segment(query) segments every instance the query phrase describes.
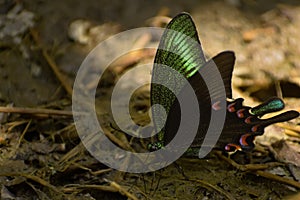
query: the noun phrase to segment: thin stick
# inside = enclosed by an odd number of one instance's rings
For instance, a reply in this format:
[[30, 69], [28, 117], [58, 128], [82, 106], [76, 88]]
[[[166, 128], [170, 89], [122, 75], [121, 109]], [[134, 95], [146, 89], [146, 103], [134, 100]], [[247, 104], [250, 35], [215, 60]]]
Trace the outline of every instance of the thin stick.
[[53, 185], [37, 176], [33, 175], [26, 174], [22, 173], [0, 173], [0, 176], [6, 176], [23, 177], [29, 179], [42, 185], [49, 188], [55, 192], [59, 194], [64, 195], [64, 194]]
[[259, 164], [255, 164], [241, 165], [230, 159], [224, 156], [219, 152], [218, 152], [215, 154], [236, 168], [242, 171], [249, 171], [254, 174], [256, 174], [265, 178], [282, 183], [295, 187], [299, 189], [300, 189], [300, 183], [293, 180], [278, 176], [265, 171], [262, 171], [262, 169], [266, 169], [272, 167], [274, 167], [280, 165], [280, 163], [276, 163]]
[[217, 156], [228, 163], [233, 166], [237, 169], [245, 172], [249, 171], [253, 171], [267, 169], [273, 167], [279, 166], [283, 166], [284, 164], [277, 162], [272, 162], [264, 164], [248, 164], [242, 165], [237, 163], [233, 160], [223, 155], [222, 154], [221, 152], [217, 151], [215, 152], [214, 152]]
[[201, 186], [209, 190], [214, 190], [226, 197], [226, 198], [230, 200], [234, 200], [234, 196], [233, 198], [232, 195], [224, 190], [217, 186], [215, 186], [207, 182], [200, 180], [198, 180], [190, 179], [190, 181], [196, 182], [201, 184]]
[[12, 107], [0, 107], [0, 112], [8, 113], [12, 113], [27, 114], [36, 115], [41, 114], [49, 116], [49, 115], [66, 116], [73, 116], [73, 115], [72, 111], [56, 110], [50, 109], [32, 108], [13, 107]]
[[32, 121], [31, 119], [26, 126], [24, 130], [19, 139], [17, 146], [17, 149], [19, 147], [24, 137], [24, 136], [26, 133], [28, 129], [29, 128]]
[[24, 120], [20, 121], [15, 121], [6, 123], [7, 126], [9, 126], [8, 130], [7, 128], [8, 132], [10, 132], [16, 127], [24, 124], [29, 122], [31, 120]]
[[106, 169], [104, 169], [96, 171], [92, 172], [94, 171], [90, 171], [91, 174], [96, 175], [101, 175], [101, 174], [110, 172], [113, 170], [110, 168]]
[[62, 74], [58, 68], [56, 63], [55, 62], [50, 56], [47, 52], [42, 43], [38, 35], [37, 31], [33, 30], [35, 29], [30, 29], [30, 33], [35, 41], [39, 48], [41, 48], [43, 56], [51, 68], [55, 75], [62, 85], [64, 89], [65, 89], [68, 94], [72, 96], [72, 87], [64, 80], [66, 80], [66, 76]]
[[103, 179], [111, 184], [109, 185], [113, 187], [116, 189], [122, 194], [133, 200], [138, 200], [138, 198], [134, 195], [130, 193], [124, 188], [120, 185], [113, 181], [110, 181], [106, 179]]
[[293, 180], [281, 177], [268, 172], [263, 171], [259, 170], [257, 171], [254, 172], [254, 173], [265, 178], [276, 181], [282, 183], [295, 187], [299, 189], [300, 189], [300, 183]]
[[72, 184], [68, 184], [70, 185], [65, 185], [63, 189], [62, 188], [63, 192], [68, 193], [75, 192], [79, 189], [92, 189], [104, 191], [111, 192], [117, 192], [119, 191], [115, 188], [111, 186], [101, 185], [86, 185]]

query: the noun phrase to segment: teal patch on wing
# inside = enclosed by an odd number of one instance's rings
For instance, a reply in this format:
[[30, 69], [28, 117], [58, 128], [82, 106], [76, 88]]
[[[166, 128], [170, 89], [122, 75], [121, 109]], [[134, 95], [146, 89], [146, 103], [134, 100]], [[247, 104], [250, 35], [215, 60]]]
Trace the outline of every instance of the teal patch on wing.
[[263, 116], [265, 114], [282, 110], [284, 107], [284, 103], [280, 98], [274, 97], [276, 98], [272, 98], [262, 104], [251, 109], [250, 112], [255, 115], [259, 116]]
[[[165, 110], [165, 115], [159, 107], [152, 107], [152, 116], [154, 125], [156, 132], [164, 127], [167, 116], [176, 96], [185, 84], [185, 80], [170, 70], [165, 70], [164, 66], [177, 71], [187, 79], [197, 72], [199, 68], [205, 64], [205, 59], [198, 36], [198, 34], [194, 23], [190, 15], [186, 13], [181, 13], [172, 19], [170, 23], [168, 24], [162, 37], [155, 57], [153, 70], [152, 73], [151, 96], [151, 105], [160, 104]], [[162, 83], [173, 87], [175, 94], [166, 87], [156, 83]], [[164, 130], [162, 129], [158, 137], [162, 142], [163, 138]]]

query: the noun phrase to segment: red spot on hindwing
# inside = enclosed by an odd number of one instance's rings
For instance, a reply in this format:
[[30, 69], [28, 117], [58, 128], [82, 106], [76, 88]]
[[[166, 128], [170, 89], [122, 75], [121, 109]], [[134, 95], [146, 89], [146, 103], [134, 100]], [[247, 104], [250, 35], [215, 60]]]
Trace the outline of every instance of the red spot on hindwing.
[[236, 111], [235, 107], [235, 103], [231, 103], [233, 104], [229, 104], [227, 107], [228, 112], [235, 112]]
[[244, 112], [245, 110], [246, 109], [241, 109], [236, 112], [236, 113], [239, 119], [240, 118], [244, 118], [245, 116]]

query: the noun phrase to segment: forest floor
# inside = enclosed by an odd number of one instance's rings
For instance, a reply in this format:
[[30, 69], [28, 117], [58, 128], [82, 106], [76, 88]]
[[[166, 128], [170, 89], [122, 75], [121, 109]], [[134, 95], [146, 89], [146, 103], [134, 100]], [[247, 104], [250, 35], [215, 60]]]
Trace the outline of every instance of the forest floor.
[[[186, 1], [174, 0], [171, 4], [166, 0], [141, 1], [93, 0], [38, 1], [0, 0], [0, 175], [1, 199], [164, 199], [276, 199], [291, 198], [300, 190], [300, 134], [299, 119], [273, 125], [267, 128], [264, 135], [256, 139], [257, 147], [251, 154], [238, 153], [228, 158], [215, 151], [210, 153], [205, 159], [180, 158], [176, 163], [158, 171], [138, 174], [121, 172], [110, 168], [101, 163], [90, 154], [80, 142], [72, 115], [72, 88], [78, 71], [85, 58], [97, 44], [122, 31], [148, 26], [163, 27], [170, 18], [183, 11], [190, 13], [195, 22], [206, 58], [210, 58], [221, 51], [230, 50], [235, 52], [236, 60], [232, 82], [233, 94], [235, 98], [241, 97], [245, 99], [245, 105], [254, 106], [273, 96], [283, 97], [287, 109], [300, 110], [300, 4], [298, 0], [281, 1], [277, 0], [205, 1]], [[98, 84], [89, 80], [91, 85], [98, 85], [95, 104], [98, 118], [106, 134], [111, 134], [117, 144], [135, 148], [135, 145], [128, 141], [123, 132], [116, 129], [108, 108], [110, 108], [110, 94], [116, 83], [126, 72], [140, 64], [152, 63], [155, 51], [148, 50], [129, 54], [114, 62]], [[130, 112], [134, 121], [142, 125], [149, 123], [149, 86], [145, 86], [136, 91], [130, 101]], [[151, 77], [149, 67], [126, 77], [121, 94], [126, 94], [138, 83]], [[107, 49], [107, 53], [126, 45], [130, 48], [142, 47], [151, 44], [158, 45], [159, 38], [140, 37], [136, 43], [115, 44]], [[116, 106], [124, 107], [126, 99], [121, 96]]]

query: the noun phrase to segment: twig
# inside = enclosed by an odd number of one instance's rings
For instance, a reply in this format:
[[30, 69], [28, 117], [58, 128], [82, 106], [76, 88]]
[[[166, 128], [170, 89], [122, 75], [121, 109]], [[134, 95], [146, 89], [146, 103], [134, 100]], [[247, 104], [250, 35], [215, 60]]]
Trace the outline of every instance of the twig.
[[264, 177], [271, 180], [286, 184], [297, 188], [300, 189], [300, 183], [293, 180], [278, 176], [274, 174], [264, 171], [262, 171], [262, 169], [266, 169], [272, 167], [278, 166], [284, 164], [279, 163], [275, 163], [259, 164], [255, 164], [241, 165], [230, 159], [224, 156], [219, 152], [216, 152], [216, 155], [230, 164], [239, 170], [244, 171], [251, 171], [251, 173]]
[[299, 189], [300, 189], [300, 183], [293, 180], [281, 177], [268, 172], [263, 171], [260, 170], [253, 172], [258, 175], [266, 178], [272, 180], [282, 183], [295, 187]]
[[79, 168], [87, 171], [93, 175], [97, 175], [95, 176], [110, 172], [113, 170], [112, 168], [104, 169], [96, 171], [95, 172], [91, 169], [87, 167], [77, 163], [73, 163], [73, 166], [77, 166]]
[[63, 189], [63, 192], [67, 193], [71, 193], [77, 191], [79, 189], [93, 189], [109, 192], [117, 192], [119, 191], [115, 188], [111, 186], [101, 185], [86, 185], [72, 184], [68, 184], [70, 185], [65, 185]]
[[9, 122], [4, 125], [8, 126], [10, 127], [6, 130], [9, 132], [10, 132], [16, 127], [24, 124], [29, 122], [31, 120], [24, 120], [20, 121], [17, 121]]
[[23, 140], [24, 136], [26, 133], [32, 121], [31, 119], [27, 124], [19, 139], [17, 146], [17, 149], [20, 145], [22, 140]]
[[110, 181], [106, 179], [103, 179], [111, 184], [109, 185], [113, 187], [116, 189], [122, 194], [133, 200], [138, 200], [138, 198], [134, 195], [130, 193], [124, 188], [120, 185], [113, 181]]
[[284, 164], [277, 162], [272, 162], [264, 164], [248, 164], [242, 165], [237, 163], [231, 159], [223, 155], [222, 154], [221, 152], [217, 151], [215, 152], [214, 152], [217, 156], [228, 163], [233, 166], [237, 169], [244, 172], [249, 171], [253, 171], [267, 169], [273, 167], [279, 166], [283, 166]]
[[56, 167], [55, 166], [55, 170], [62, 172], [66, 170], [71, 164], [75, 163], [76, 160], [81, 159], [81, 157], [84, 153], [86, 150], [83, 144], [80, 142], [79, 144], [72, 149], [60, 159]]
[[72, 117], [73, 115], [72, 111], [56, 110], [50, 109], [32, 108], [13, 107], [12, 107], [0, 107], [0, 112], [11, 113], [27, 114], [36, 115], [43, 115], [50, 116], [54, 115], [59, 116], [65, 116]]
[[[115, 134], [114, 134], [109, 130], [107, 129], [109, 128], [103, 127], [103, 132], [108, 138], [119, 146], [128, 151], [135, 152], [135, 151], [130, 145], [127, 141], [127, 139], [125, 142], [116, 137]], [[122, 130], [115, 129], [115, 130], [120, 131], [124, 133]], [[109, 126], [112, 128], [114, 128], [111, 125]], [[126, 132], [125, 133], [126, 135]]]
[[104, 169], [93, 172], [94, 171], [90, 171], [91, 174], [96, 175], [101, 175], [101, 174], [110, 172], [113, 170], [110, 168], [106, 169]]
[[277, 126], [284, 129], [290, 130], [294, 132], [297, 132], [299, 136], [300, 131], [300, 127], [299, 127], [295, 125], [292, 126], [292, 125], [284, 123], [277, 123], [276, 126]]
[[158, 27], [162, 27], [162, 25], [168, 24], [170, 22], [171, 18], [164, 16], [155, 16], [157, 17], [153, 17], [147, 20], [146, 23], [152, 25], [150, 26]]
[[[121, 74], [133, 65], [139, 62], [144, 59], [154, 57], [155, 53], [156, 53], [154, 49], [142, 49], [142, 47], [141, 46], [139, 50], [132, 51], [125, 55], [120, 58], [110, 65], [110, 69], [115, 73], [117, 74]], [[149, 35], [145, 35], [145, 37], [147, 36]], [[143, 36], [142, 39], [144, 39]], [[146, 37], [145, 41], [147, 39]]]
[[30, 33], [33, 38], [33, 39], [39, 48], [41, 48], [43, 57], [44, 57], [47, 62], [51, 68], [55, 75], [62, 85], [65, 90], [66, 90], [68, 94], [72, 96], [72, 87], [64, 80], [66, 80], [66, 76], [62, 74], [58, 68], [56, 63], [55, 62], [50, 56], [47, 52], [42, 43], [40, 39], [36, 30], [32, 29], [30, 29]]
[[52, 185], [48, 182], [44, 180], [37, 176], [28, 174], [20, 173], [5, 173], [1, 174], [0, 172], [0, 176], [17, 176], [17, 177], [19, 176], [29, 179], [42, 185], [49, 188], [55, 192], [59, 194], [64, 195], [63, 193], [54, 186]]
[[[193, 180], [188, 180], [190, 181], [196, 182], [201, 184], [201, 186], [209, 190], [214, 190], [226, 197], [226, 198], [230, 200], [234, 200], [234, 197], [230, 194], [219, 187], [217, 186], [215, 186], [207, 182], [201, 180], [197, 180], [191, 179]], [[187, 180], [183, 180], [186, 181], [187, 181]]]

